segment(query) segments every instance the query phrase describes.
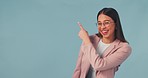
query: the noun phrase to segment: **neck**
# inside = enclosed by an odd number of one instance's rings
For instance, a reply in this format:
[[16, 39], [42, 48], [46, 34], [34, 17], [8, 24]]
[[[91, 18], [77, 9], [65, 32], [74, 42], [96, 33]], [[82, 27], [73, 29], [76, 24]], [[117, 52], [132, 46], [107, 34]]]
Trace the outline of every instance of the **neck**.
[[111, 43], [116, 39], [114, 38], [102, 38], [102, 42], [107, 44]]

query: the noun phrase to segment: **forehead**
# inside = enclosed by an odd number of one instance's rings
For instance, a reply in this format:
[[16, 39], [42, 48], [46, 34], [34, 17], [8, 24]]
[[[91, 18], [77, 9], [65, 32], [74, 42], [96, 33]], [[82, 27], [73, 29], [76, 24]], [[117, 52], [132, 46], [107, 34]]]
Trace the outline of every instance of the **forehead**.
[[109, 16], [102, 14], [101, 13], [98, 17], [98, 21], [102, 22], [108, 20], [113, 21], [112, 18], [109, 17]]

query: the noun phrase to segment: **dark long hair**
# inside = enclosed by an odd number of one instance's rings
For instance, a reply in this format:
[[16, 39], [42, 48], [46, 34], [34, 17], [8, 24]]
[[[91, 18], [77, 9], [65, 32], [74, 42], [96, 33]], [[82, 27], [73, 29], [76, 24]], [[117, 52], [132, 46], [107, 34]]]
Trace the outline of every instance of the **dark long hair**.
[[[97, 16], [97, 20], [98, 20], [98, 16], [101, 14], [103, 14], [108, 16], [113, 19], [113, 20], [115, 23], [115, 39], [117, 39], [123, 42], [127, 42], [128, 43], [125, 38], [123, 33], [122, 28], [119, 17], [118, 13], [115, 9], [111, 8], [104, 8], [98, 12]], [[95, 34], [98, 36], [102, 38], [102, 36], [99, 32], [98, 34]]]

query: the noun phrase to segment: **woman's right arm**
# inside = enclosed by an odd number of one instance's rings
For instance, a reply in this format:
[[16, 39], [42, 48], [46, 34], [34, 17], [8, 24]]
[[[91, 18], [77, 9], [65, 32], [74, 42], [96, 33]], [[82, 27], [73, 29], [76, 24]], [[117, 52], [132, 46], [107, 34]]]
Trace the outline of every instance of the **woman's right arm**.
[[[77, 61], [76, 65], [73, 76], [72, 78], [80, 78], [81, 70], [81, 65], [83, 53], [81, 47], [80, 49]], [[81, 46], [82, 46], [82, 45], [81, 44]]]

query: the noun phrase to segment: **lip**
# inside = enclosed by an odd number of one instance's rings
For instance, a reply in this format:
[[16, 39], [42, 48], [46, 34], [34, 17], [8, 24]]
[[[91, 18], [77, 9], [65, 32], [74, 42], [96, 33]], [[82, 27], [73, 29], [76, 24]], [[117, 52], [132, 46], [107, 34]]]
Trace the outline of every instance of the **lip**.
[[105, 35], [110, 31], [108, 30], [103, 30], [100, 32], [104, 35]]

